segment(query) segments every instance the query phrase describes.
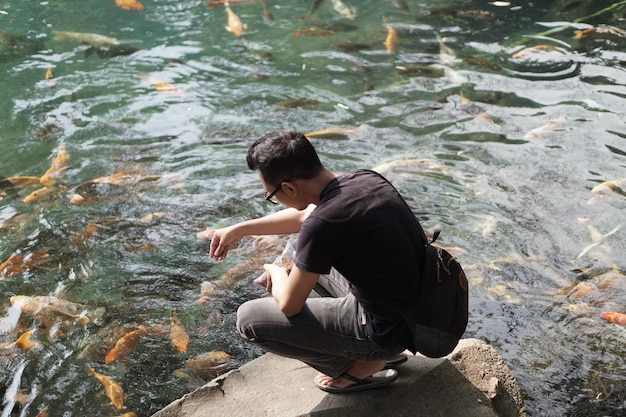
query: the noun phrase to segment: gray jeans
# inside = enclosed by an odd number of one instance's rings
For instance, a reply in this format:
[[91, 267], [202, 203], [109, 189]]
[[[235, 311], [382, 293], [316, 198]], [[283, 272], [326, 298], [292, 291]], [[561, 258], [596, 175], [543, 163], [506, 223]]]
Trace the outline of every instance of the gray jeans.
[[336, 377], [348, 370], [355, 360], [375, 360], [388, 359], [405, 350], [401, 345], [391, 348], [381, 346], [370, 339], [365, 331], [366, 317], [360, 304], [349, 291], [347, 280], [333, 269], [329, 275], [321, 275], [316, 286], [316, 291], [324, 297], [308, 297], [302, 312], [287, 318], [279, 309], [274, 299], [269, 297], [247, 301], [240, 306], [237, 313], [237, 328], [243, 338], [260, 346], [267, 351], [283, 356], [300, 360], [319, 371], [331, 377]]

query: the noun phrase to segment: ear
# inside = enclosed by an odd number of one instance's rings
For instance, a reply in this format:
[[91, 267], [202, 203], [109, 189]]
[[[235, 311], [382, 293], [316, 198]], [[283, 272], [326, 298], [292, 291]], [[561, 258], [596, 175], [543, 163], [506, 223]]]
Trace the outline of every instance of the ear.
[[285, 181], [281, 183], [282, 189], [282, 191], [288, 195], [289, 196], [293, 197], [297, 196], [298, 192], [298, 188], [296, 183], [294, 182], [289, 182]]

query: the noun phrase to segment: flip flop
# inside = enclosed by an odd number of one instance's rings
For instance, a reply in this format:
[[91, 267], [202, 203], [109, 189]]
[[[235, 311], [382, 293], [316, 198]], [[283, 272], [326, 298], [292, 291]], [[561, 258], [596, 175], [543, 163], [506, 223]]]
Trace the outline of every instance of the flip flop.
[[362, 379], [357, 378], [347, 373], [342, 374], [341, 377], [355, 382], [355, 384], [342, 388], [335, 387], [322, 384], [319, 380], [319, 375], [315, 377], [314, 381], [318, 388], [329, 393], [346, 393], [367, 390], [381, 387], [389, 385], [397, 379], [399, 373], [394, 369], [388, 369], [376, 373], [369, 377]]
[[408, 360], [408, 358], [406, 354], [399, 354], [387, 360], [384, 369], [392, 369]]

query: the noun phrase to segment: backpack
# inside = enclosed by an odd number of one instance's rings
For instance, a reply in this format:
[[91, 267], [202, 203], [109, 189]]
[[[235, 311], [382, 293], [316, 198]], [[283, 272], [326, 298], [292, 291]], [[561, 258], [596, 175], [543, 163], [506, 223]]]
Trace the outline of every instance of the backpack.
[[432, 245], [439, 235], [440, 231], [436, 230], [431, 243], [426, 239], [425, 264], [416, 305], [401, 314], [413, 333], [413, 339], [414, 349], [410, 349], [413, 353], [418, 352], [426, 356], [434, 358], [442, 357], [453, 351], [465, 331], [468, 321], [468, 284], [464, 271], [456, 258], [443, 248]]

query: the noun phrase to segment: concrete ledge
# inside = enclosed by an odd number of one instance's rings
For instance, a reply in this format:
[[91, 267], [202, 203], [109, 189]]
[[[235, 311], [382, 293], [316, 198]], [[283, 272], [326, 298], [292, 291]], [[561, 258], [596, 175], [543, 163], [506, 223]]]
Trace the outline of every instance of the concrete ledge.
[[338, 395], [326, 393], [315, 386], [313, 379], [318, 372], [298, 361], [267, 353], [241, 367], [217, 378], [172, 403], [152, 417], [193, 417], [208, 416], [215, 417], [256, 416], [279, 417], [297, 417], [304, 416], [319, 417], [370, 416], [374, 417], [422, 415], [432, 417], [502, 417], [525, 416], [519, 387], [503, 360], [492, 347], [477, 339], [464, 339], [448, 358], [432, 359], [409, 354], [409, 360], [398, 367], [399, 379], [390, 386], [372, 390]]

